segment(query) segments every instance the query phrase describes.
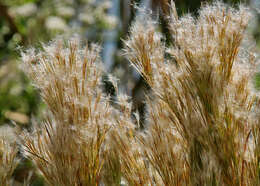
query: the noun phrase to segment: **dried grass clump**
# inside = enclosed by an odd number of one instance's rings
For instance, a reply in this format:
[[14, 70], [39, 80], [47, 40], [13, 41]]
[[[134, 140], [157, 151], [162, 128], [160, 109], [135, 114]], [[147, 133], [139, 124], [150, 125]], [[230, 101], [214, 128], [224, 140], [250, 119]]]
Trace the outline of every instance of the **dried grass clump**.
[[[251, 134], [259, 125], [258, 118], [259, 106], [256, 95], [253, 89], [252, 78], [256, 69], [255, 57], [247, 48], [243, 47], [243, 42], [247, 41], [246, 29], [250, 16], [249, 10], [242, 5], [237, 9], [230, 8], [220, 2], [216, 2], [211, 5], [204, 5], [200, 11], [197, 19], [189, 15], [178, 18], [174, 4], [172, 7], [172, 12], [169, 20], [171, 33], [175, 41], [171, 47], [166, 48], [153, 23], [143, 26], [141, 22], [137, 21], [136, 26], [133, 26], [129, 38], [126, 42], [126, 54], [134, 66], [143, 76], [154, 92], [153, 101], [148, 99], [148, 121], [149, 125], [145, 134], [140, 137], [144, 156], [152, 167], [157, 171], [164, 185], [253, 185], [259, 182], [257, 165], [258, 155], [252, 146], [256, 146], [253, 141], [259, 137]], [[248, 158], [245, 154], [250, 154]], [[166, 58], [167, 54], [171, 56]]]
[[[107, 133], [114, 130], [113, 128], [125, 117], [109, 105], [109, 99], [102, 93], [101, 86], [102, 66], [100, 62], [98, 53], [99, 51], [97, 46], [86, 47], [83, 49], [77, 39], [73, 39], [65, 44], [60, 41], [56, 41], [47, 46], [43, 46], [43, 50], [37, 53], [33, 51], [28, 51], [22, 55], [24, 63], [23, 68], [32, 79], [35, 85], [39, 90], [50, 111], [48, 118], [42, 127], [36, 127], [33, 134], [25, 134], [23, 143], [26, 154], [33, 160], [44, 176], [50, 185], [98, 185], [102, 180], [101, 171], [104, 164], [107, 147]], [[130, 125], [121, 127], [129, 127]]]
[[138, 115], [130, 113], [132, 109], [128, 97], [117, 92], [116, 102], [112, 106], [108, 98], [102, 93], [101, 86], [102, 66], [99, 59], [97, 46], [83, 48], [76, 38], [68, 42], [57, 41], [45, 46], [39, 52], [29, 51], [23, 53], [24, 69], [39, 90], [50, 111], [45, 123], [41, 127], [36, 127], [32, 134], [24, 134], [23, 139], [24, 151], [35, 163], [50, 185], [119, 185], [124, 181], [128, 185], [260, 185], [259, 173], [260, 152], [259, 113], [259, 98], [253, 88], [252, 80], [256, 69], [256, 62], [254, 54], [245, 47], [248, 38], [245, 30], [247, 26], [250, 16], [248, 9], [241, 5], [238, 9], [231, 8], [218, 1], [210, 5], [206, 4], [201, 9], [197, 18], [187, 15], [178, 19], [174, 3], [169, 20], [170, 29], [174, 42], [171, 47], [166, 47], [161, 34], [157, 32], [155, 23], [148, 18], [144, 21], [138, 19], [131, 29], [130, 35], [126, 42], [126, 54], [131, 63], [144, 78], [151, 88], [152, 92], [146, 99], [147, 107], [146, 121], [147, 125], [143, 131], [133, 129], [133, 116], [138, 125]]
[[8, 139], [4, 138], [1, 135], [0, 144], [0, 185], [11, 186], [13, 182], [12, 177], [12, 175], [14, 171], [17, 166], [19, 161], [17, 157], [17, 152], [18, 152], [16, 144], [13, 143], [8, 141]]

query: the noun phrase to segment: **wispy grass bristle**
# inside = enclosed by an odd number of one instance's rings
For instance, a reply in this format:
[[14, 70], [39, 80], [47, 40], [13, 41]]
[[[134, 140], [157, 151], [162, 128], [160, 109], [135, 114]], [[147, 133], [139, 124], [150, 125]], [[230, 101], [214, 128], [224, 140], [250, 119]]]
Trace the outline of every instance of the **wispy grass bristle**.
[[137, 19], [135, 23], [131, 28], [129, 36], [125, 41], [125, 55], [151, 88], [145, 99], [146, 103], [145, 124], [143, 130], [133, 124], [139, 124], [139, 115], [134, 115], [130, 98], [120, 92], [115, 79], [108, 77], [117, 91], [113, 101], [101, 91], [103, 70], [98, 47], [86, 45], [83, 49], [81, 42], [74, 38], [67, 42], [58, 39], [52, 43], [43, 46], [41, 51], [30, 50], [22, 54], [23, 68], [38, 89], [49, 110], [48, 119], [32, 133], [23, 133], [23, 148], [26, 155], [32, 159], [50, 185], [120, 185], [124, 181], [128, 185], [230, 185], [260, 185], [259, 168], [260, 147], [259, 128], [259, 96], [253, 86], [257, 63], [254, 53], [247, 48], [249, 39], [246, 30], [251, 15], [249, 9], [242, 5], [235, 9], [215, 0], [213, 4], [204, 4], [196, 18], [190, 15], [179, 17], [174, 4], [172, 4], [168, 24], [173, 41], [170, 45], [166, 45], [163, 37], [158, 30], [158, 24], [145, 16], [145, 21]]

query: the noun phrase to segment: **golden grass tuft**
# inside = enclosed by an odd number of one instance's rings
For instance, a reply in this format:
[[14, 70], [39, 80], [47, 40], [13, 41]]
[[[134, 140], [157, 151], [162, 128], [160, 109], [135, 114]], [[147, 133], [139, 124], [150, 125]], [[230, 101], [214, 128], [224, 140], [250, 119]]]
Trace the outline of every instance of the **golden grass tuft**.
[[[170, 30], [174, 43], [167, 48], [162, 36], [157, 30], [157, 24], [146, 17], [144, 22], [137, 19], [130, 31], [130, 35], [125, 42], [125, 53], [130, 62], [144, 78], [151, 88], [151, 92], [146, 99], [147, 108], [145, 130], [135, 130], [131, 105], [127, 96], [117, 92], [116, 102], [112, 104], [101, 89], [103, 68], [98, 54], [99, 50], [97, 46], [87, 46], [83, 48], [80, 42], [74, 38], [67, 42], [57, 40], [47, 45], [43, 45], [42, 49], [37, 52], [30, 50], [22, 54], [23, 68], [39, 90], [49, 109], [48, 119], [40, 126], [35, 128], [33, 133], [23, 133], [23, 148], [26, 155], [32, 159], [50, 185], [119, 185], [124, 181], [128, 185], [241, 185], [260, 185], [259, 173], [260, 142], [259, 134], [259, 98], [253, 87], [253, 79], [257, 64], [254, 55], [245, 45], [248, 40], [246, 29], [250, 16], [249, 10], [242, 5], [235, 9], [218, 2], [211, 4], [205, 4], [201, 9], [197, 18], [187, 15], [179, 18], [173, 3], [169, 19]], [[138, 115], [136, 120], [138, 124]]]
[[11, 186], [13, 183], [12, 175], [14, 171], [18, 164], [19, 160], [17, 157], [17, 154], [18, 150], [15, 143], [11, 142], [7, 139], [3, 137], [1, 137], [0, 142], [0, 185]]

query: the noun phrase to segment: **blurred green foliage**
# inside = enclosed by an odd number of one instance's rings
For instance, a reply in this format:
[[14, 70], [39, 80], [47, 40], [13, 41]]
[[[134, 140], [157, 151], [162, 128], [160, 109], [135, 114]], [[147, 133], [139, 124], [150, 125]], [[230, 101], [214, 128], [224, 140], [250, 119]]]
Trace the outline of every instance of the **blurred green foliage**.
[[[31, 85], [27, 82], [29, 81], [24, 79], [24, 80], [20, 82], [14, 81], [16, 80], [11, 80], [6, 83], [6, 85], [1, 85], [0, 100], [1, 113], [0, 114], [0, 122], [1, 124], [6, 123], [9, 121], [8, 120], [5, 116], [5, 112], [8, 111], [14, 111], [26, 114], [28, 116], [29, 116], [37, 114], [38, 104], [40, 100], [39, 99], [38, 95]], [[23, 79], [24, 77], [25, 76], [21, 75]]]
[[[84, 36], [86, 32], [93, 34], [88, 34], [88, 40], [93, 41], [98, 41], [104, 29], [113, 26], [110, 19], [106, 16], [106, 12], [110, 5], [108, 0], [103, 1], [89, 0], [33, 0], [1, 0], [0, 5], [0, 69], [10, 75], [1, 77], [0, 92], [0, 125], [11, 121], [5, 115], [6, 111], [18, 112], [27, 116], [36, 115], [39, 107], [40, 100], [37, 91], [35, 91], [26, 78], [19, 70], [16, 63], [19, 58], [17, 47], [21, 45], [26, 48], [32, 45], [38, 45], [42, 42], [46, 42], [57, 35], [62, 34], [72, 35], [74, 32]], [[15, 94], [11, 93], [18, 88], [19, 92]]]
[[257, 73], [255, 77], [255, 86], [257, 90], [260, 90], [260, 73]]
[[[0, 125], [10, 122], [8, 118], [5, 113], [10, 111], [19, 113], [24, 114], [25, 118], [32, 115], [36, 115], [40, 105], [40, 101], [39, 96], [36, 90], [32, 86], [24, 75], [17, 67], [16, 61], [9, 61], [4, 64], [1, 64], [0, 69]], [[19, 123], [28, 124], [27, 121], [21, 123], [18, 117], [16, 121], [13, 117], [14, 121]]]
[[[195, 13], [203, 3], [213, 2], [215, 0], [175, 0], [177, 9], [179, 12], [181, 14], [189, 12], [191, 13]], [[240, 3], [249, 3], [249, 0], [224, 0], [222, 1], [231, 5], [235, 5], [235, 6]]]

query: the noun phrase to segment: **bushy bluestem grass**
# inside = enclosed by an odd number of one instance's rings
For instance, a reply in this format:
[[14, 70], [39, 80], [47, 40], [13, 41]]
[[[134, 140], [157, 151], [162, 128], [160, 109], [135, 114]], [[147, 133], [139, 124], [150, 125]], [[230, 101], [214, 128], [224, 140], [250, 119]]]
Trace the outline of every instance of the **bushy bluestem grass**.
[[[169, 48], [165, 47], [156, 31], [155, 27], [151, 22], [146, 29], [139, 23], [133, 29], [126, 44], [126, 51], [131, 62], [144, 77], [154, 92], [153, 101], [149, 101], [148, 127], [145, 135], [142, 135], [141, 140], [145, 156], [150, 164], [159, 174], [165, 185], [253, 185], [259, 182], [257, 165], [258, 157], [254, 152], [256, 144], [252, 141], [259, 138], [253, 134], [258, 124], [258, 98], [253, 89], [252, 80], [256, 67], [255, 56], [248, 49], [243, 47], [243, 42], [247, 41], [246, 29], [250, 16], [249, 10], [241, 5], [237, 10], [226, 6], [218, 1], [211, 5], [205, 5], [199, 12], [198, 19], [188, 15], [178, 18], [175, 7], [173, 6], [170, 20], [171, 32], [175, 42]], [[169, 59], [165, 58], [166, 53], [170, 55]]]
[[[99, 50], [97, 46], [94, 45], [89, 48], [87, 44], [83, 49], [77, 38], [73, 38], [71, 41], [64, 43], [60, 40], [44, 46], [42, 51], [36, 53], [32, 50], [22, 55], [25, 62], [24, 67], [29, 76], [33, 79], [35, 86], [39, 89], [43, 99], [49, 108], [49, 117], [40, 129], [36, 128], [33, 134], [25, 134], [23, 143], [25, 152], [32, 158], [50, 185], [98, 185], [102, 178], [101, 174], [107, 147], [107, 133], [114, 130], [115, 126], [119, 125], [124, 116], [109, 104], [109, 99], [102, 92], [101, 85], [102, 67], [98, 54]], [[123, 127], [126, 129], [131, 126], [128, 124]]]
[[244, 46], [248, 39], [246, 29], [250, 16], [249, 10], [242, 5], [235, 9], [218, 2], [209, 5], [205, 4], [201, 9], [197, 18], [187, 15], [179, 18], [173, 3], [169, 19], [170, 31], [174, 41], [171, 46], [166, 47], [161, 34], [157, 33], [156, 24], [147, 17], [145, 21], [137, 19], [135, 24], [131, 28], [129, 37], [125, 42], [125, 53], [130, 62], [144, 78], [151, 88], [151, 92], [146, 99], [147, 108], [146, 119], [146, 126], [144, 130], [135, 130], [134, 123], [139, 123], [137, 114], [134, 122], [128, 97], [119, 93], [113, 105], [102, 91], [101, 79], [103, 72], [98, 54], [98, 48], [94, 46], [82, 48], [82, 44], [74, 38], [67, 42], [57, 41], [44, 46], [41, 51], [30, 50], [22, 54], [23, 68], [40, 91], [42, 97], [49, 109], [48, 119], [39, 127], [35, 127], [33, 133], [24, 133], [22, 142], [25, 154], [33, 160], [50, 185], [119, 185], [123, 181], [129, 185], [260, 185], [259, 174], [259, 98], [253, 87], [253, 79], [257, 65], [254, 53]]
[[11, 186], [13, 183], [12, 175], [14, 171], [17, 166], [19, 161], [17, 157], [16, 158], [18, 150], [15, 143], [12, 143], [7, 139], [3, 137], [1, 137], [0, 142], [0, 185]]

